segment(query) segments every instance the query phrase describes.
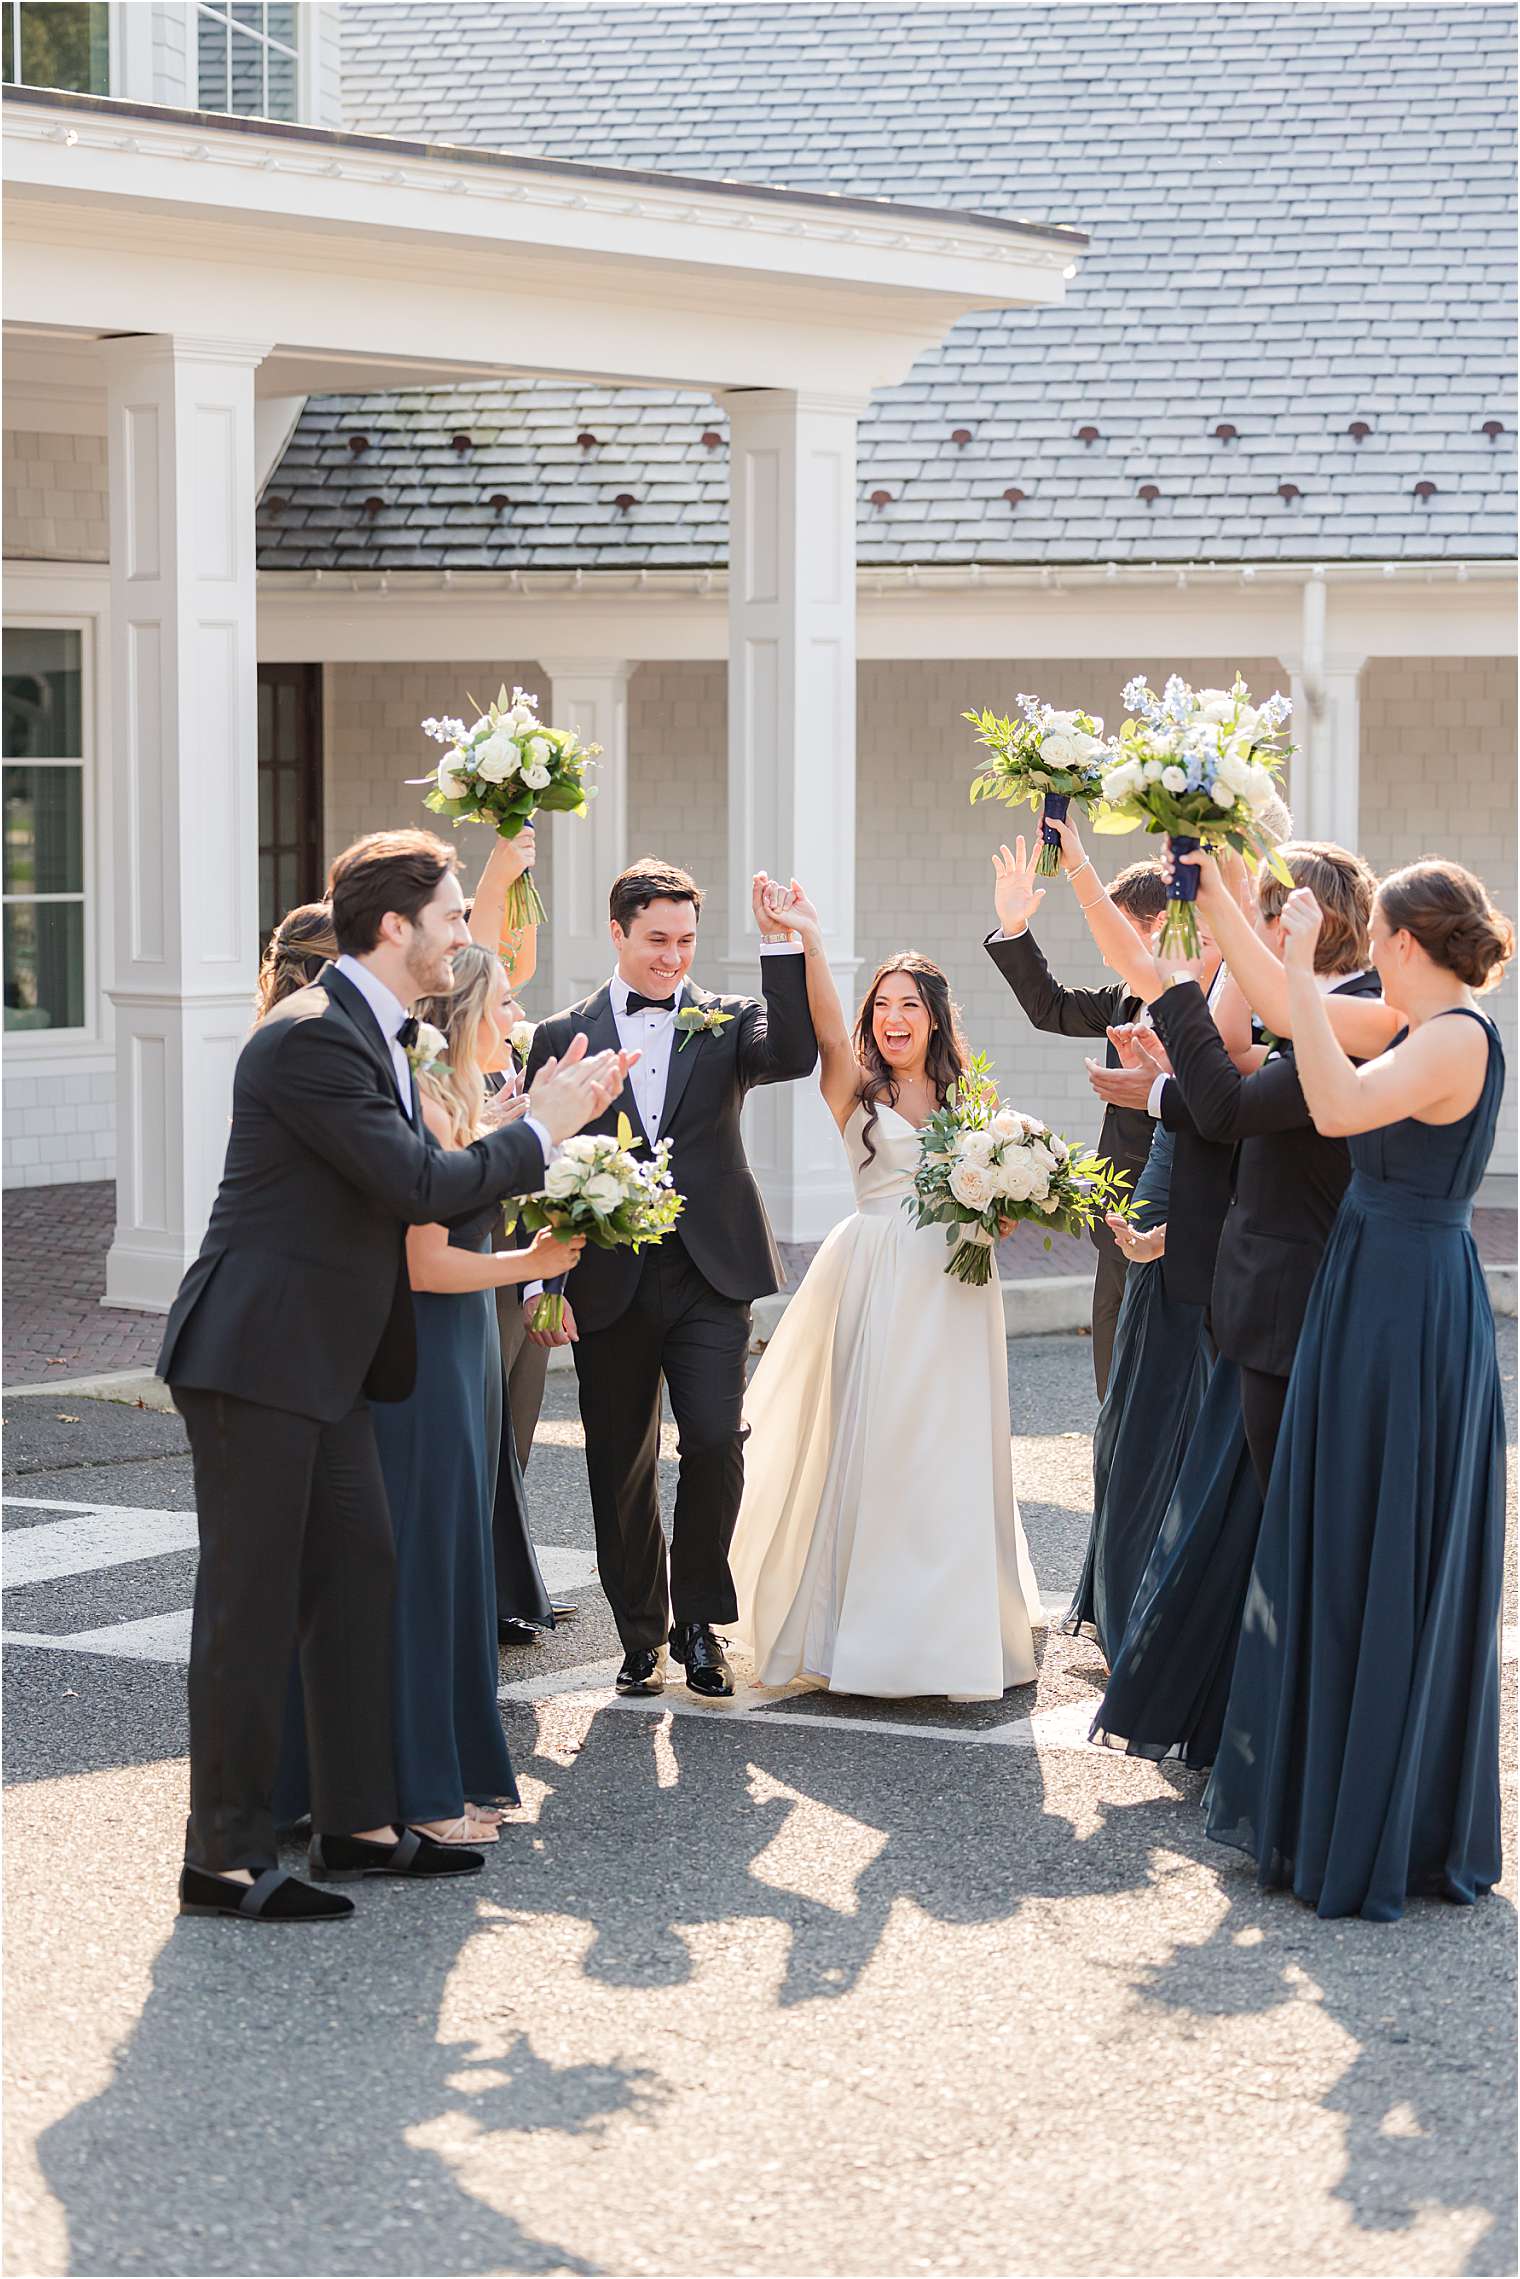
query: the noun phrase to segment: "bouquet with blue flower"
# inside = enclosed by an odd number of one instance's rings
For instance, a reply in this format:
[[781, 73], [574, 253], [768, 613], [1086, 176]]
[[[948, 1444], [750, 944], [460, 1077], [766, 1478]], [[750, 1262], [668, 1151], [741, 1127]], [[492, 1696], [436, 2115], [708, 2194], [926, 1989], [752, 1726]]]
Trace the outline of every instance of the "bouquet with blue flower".
[[963, 714], [992, 756], [972, 780], [970, 802], [993, 797], [1012, 807], [1025, 803], [1042, 812], [1040, 852], [1035, 866], [1038, 876], [1054, 876], [1060, 867], [1061, 841], [1050, 823], [1065, 819], [1074, 799], [1083, 813], [1091, 814], [1102, 797], [1102, 766], [1107, 756], [1102, 719], [1080, 710], [1059, 711], [1032, 694], [1019, 694], [1020, 720], [997, 716], [987, 709]]
[[1229, 845], [1241, 854], [1265, 861], [1285, 884], [1292, 877], [1268, 838], [1261, 814], [1278, 793], [1278, 778], [1293, 749], [1286, 731], [1292, 702], [1278, 693], [1257, 707], [1239, 675], [1229, 689], [1194, 689], [1173, 674], [1159, 695], [1138, 675], [1122, 691], [1128, 718], [1111, 744], [1101, 784], [1106, 805], [1093, 822], [1099, 832], [1124, 832], [1140, 827], [1169, 836], [1172, 858], [1167, 917], [1160, 944], [1162, 955], [1198, 956], [1199, 941], [1196, 916], [1197, 869], [1176, 859], [1203, 846]]

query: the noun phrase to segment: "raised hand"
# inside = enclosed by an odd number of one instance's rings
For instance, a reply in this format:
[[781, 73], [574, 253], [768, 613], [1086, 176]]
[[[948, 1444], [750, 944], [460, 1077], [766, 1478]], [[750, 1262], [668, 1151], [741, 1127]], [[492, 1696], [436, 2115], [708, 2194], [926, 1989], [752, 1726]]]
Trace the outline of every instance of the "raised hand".
[[1004, 844], [993, 858], [995, 873], [995, 906], [1000, 928], [1005, 936], [1012, 938], [1024, 933], [1045, 896], [1045, 888], [1038, 883], [1034, 867], [1038, 848], [1026, 855], [1025, 839], [1018, 837], [1013, 852]]
[[786, 929], [800, 936], [805, 941], [810, 937], [821, 937], [821, 923], [817, 909], [794, 878], [788, 888], [775, 881], [769, 883], [764, 900], [771, 926], [776, 929]]
[[509, 885], [534, 866], [536, 855], [536, 841], [534, 829], [530, 824], [512, 838], [501, 842], [502, 854], [501, 858], [506, 880]]
[[752, 912], [758, 929], [762, 935], [775, 929], [775, 923], [769, 915], [766, 905], [766, 897], [775, 884], [779, 891], [779, 882], [772, 882], [766, 872], [758, 871], [752, 881]]
[[1083, 867], [1088, 859], [1078, 826], [1069, 816], [1063, 819], [1050, 818], [1051, 826], [1059, 836], [1062, 851], [1061, 858], [1062, 869], [1070, 876]]
[[585, 1246], [584, 1235], [562, 1235], [547, 1227], [537, 1232], [527, 1247], [526, 1255], [533, 1261], [534, 1277], [549, 1280], [569, 1273], [577, 1262]]
[[1312, 891], [1300, 886], [1290, 894], [1283, 906], [1281, 917], [1284, 945], [1284, 964], [1291, 971], [1313, 973], [1316, 948], [1323, 922], [1323, 912]]

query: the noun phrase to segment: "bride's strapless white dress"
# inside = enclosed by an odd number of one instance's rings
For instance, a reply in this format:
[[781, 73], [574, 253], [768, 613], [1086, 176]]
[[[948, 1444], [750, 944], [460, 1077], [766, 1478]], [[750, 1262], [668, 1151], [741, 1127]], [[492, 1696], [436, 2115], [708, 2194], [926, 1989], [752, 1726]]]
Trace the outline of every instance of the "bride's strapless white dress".
[[741, 1611], [736, 1636], [767, 1686], [810, 1673], [842, 1692], [883, 1697], [991, 1698], [1036, 1676], [1032, 1629], [1044, 1620], [1013, 1488], [1004, 1320], [998, 1284], [975, 1290], [948, 1275], [944, 1229], [917, 1229], [903, 1208], [918, 1160], [918, 1130], [893, 1109], [879, 1109], [871, 1161], [862, 1143], [866, 1111], [857, 1107], [845, 1130], [859, 1208], [829, 1233], [779, 1324], [748, 1389], [745, 1490], [730, 1557]]

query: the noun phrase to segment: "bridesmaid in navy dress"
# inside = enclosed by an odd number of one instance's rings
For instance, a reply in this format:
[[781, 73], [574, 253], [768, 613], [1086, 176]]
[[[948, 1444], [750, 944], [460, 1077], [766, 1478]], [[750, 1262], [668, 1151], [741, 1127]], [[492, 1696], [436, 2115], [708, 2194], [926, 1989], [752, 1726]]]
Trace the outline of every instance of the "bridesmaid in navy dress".
[[1322, 1916], [1396, 1920], [1415, 1893], [1472, 1903], [1500, 1873], [1499, 1698], [1504, 1506], [1504, 1432], [1493, 1318], [1469, 1222], [1499, 1117], [1504, 1071], [1499, 1036], [1472, 997], [1499, 977], [1514, 937], [1477, 880], [1453, 863], [1425, 859], [1384, 880], [1374, 914], [1373, 953], [1385, 997], [1407, 1024], [1383, 1056], [1358, 1069], [1338, 1045], [1312, 971], [1322, 913], [1307, 889], [1292, 894], [1283, 913], [1297, 1071], [1318, 1130], [1349, 1137], [1354, 1172], [1316, 1281], [1290, 1382], [1217, 1760], [1205, 1799], [1210, 1837], [1251, 1853], [1263, 1886], [1289, 1886]]

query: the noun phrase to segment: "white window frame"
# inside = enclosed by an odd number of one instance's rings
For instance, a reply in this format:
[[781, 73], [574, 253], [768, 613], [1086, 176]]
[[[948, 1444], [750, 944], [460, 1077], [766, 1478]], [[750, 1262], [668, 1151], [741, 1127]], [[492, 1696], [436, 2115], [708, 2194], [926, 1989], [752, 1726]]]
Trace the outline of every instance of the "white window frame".
[[[299, 124], [310, 117], [308, 53], [312, 45], [306, 9], [298, 3], [295, 8], [295, 46], [271, 35], [233, 21], [230, 0], [193, 0], [190, 25], [190, 65], [195, 93], [195, 107], [206, 111], [207, 117], [257, 117], [269, 120], [269, 59], [272, 51], [288, 57], [294, 66], [296, 120]], [[263, 107], [255, 114], [209, 110], [201, 101], [199, 75], [199, 37], [201, 16], [208, 16], [222, 24], [227, 36], [228, 88], [230, 97], [232, 44], [235, 39], [255, 44], [262, 51]]]
[[[81, 756], [77, 759], [5, 762], [9, 765], [77, 767], [81, 774], [84, 938], [84, 1024], [70, 1029], [5, 1029], [2, 1047], [8, 1067], [16, 1073], [22, 1062], [79, 1062], [63, 1074], [101, 1065], [101, 1055], [112, 1051], [112, 1017], [106, 993], [105, 959], [112, 919], [110, 885], [101, 875], [100, 849], [109, 843], [109, 817], [102, 813], [109, 773], [102, 747], [101, 662], [107, 655], [106, 572], [97, 580], [81, 579], [70, 564], [68, 577], [56, 581], [45, 575], [48, 565], [30, 564], [21, 572], [7, 565], [4, 629], [77, 632], [81, 648]], [[38, 898], [17, 895], [16, 902]]]

